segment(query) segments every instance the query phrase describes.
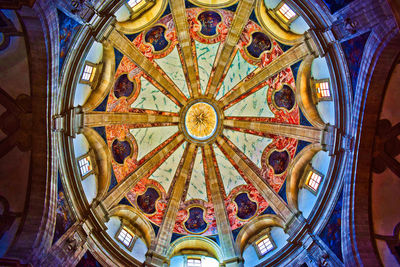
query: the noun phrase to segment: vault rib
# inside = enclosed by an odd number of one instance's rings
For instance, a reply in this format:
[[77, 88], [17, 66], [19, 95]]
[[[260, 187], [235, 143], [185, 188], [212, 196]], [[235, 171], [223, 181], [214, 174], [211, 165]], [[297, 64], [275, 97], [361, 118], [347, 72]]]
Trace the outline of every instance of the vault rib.
[[217, 173], [218, 171], [216, 164], [215, 156], [213, 148], [209, 145], [206, 145], [202, 150], [203, 154], [205, 173], [207, 169], [208, 176], [208, 180], [211, 197], [214, 208], [217, 227], [219, 240], [221, 241], [221, 245], [225, 259], [226, 260], [230, 260], [234, 258], [238, 257], [237, 248], [236, 250], [229, 220], [225, 206], [225, 202], [224, 195], [219, 186], [223, 186], [221, 179]]
[[191, 97], [198, 97], [200, 93], [200, 84], [198, 78], [198, 70], [197, 61], [195, 60], [192, 48], [193, 46], [193, 42], [190, 36], [189, 28], [189, 24], [186, 15], [186, 9], [184, 0], [168, 0], [171, 7], [174, 22], [180, 49], [181, 50], [184, 63], [182, 66], [187, 70], [183, 71], [189, 75], [187, 76], [188, 82], [188, 89]]
[[236, 164], [231, 164], [241, 173], [246, 173], [246, 177], [243, 177], [245, 180], [251, 183], [269, 204], [274, 211], [280, 216], [282, 217], [285, 222], [289, 221], [294, 215], [285, 202], [281, 198], [261, 176], [251, 167], [250, 167], [246, 161], [251, 161], [242, 153], [236, 153], [240, 150], [224, 136], [219, 136], [217, 139], [217, 145], [225, 155], [229, 155], [227, 158]]
[[220, 47], [215, 58], [213, 67], [214, 71], [210, 74], [210, 79], [206, 93], [210, 97], [215, 97], [218, 92], [218, 87], [224, 74], [227, 72], [233, 59], [235, 55], [236, 47], [242, 32], [245, 26], [248, 22], [250, 15], [254, 7], [255, 0], [241, 0], [239, 4], [234, 16], [230, 29], [224, 43]]
[[[246, 97], [250, 95], [249, 92], [254, 88], [269, 78], [286, 68], [289, 67], [299, 61], [300, 61], [308, 55], [313, 53], [306, 42], [303, 42], [298, 45], [291, 48], [283, 54], [273, 60], [270, 64], [265, 67], [256, 69], [240, 82], [219, 100], [220, 107], [225, 110], [234, 104], [246, 98], [238, 99], [242, 96]], [[253, 93], [257, 91], [251, 92]]]
[[323, 134], [323, 130], [314, 127], [298, 125], [290, 124], [286, 124], [266, 122], [261, 122], [256, 120], [256, 118], [253, 120], [248, 120], [240, 119], [240, 117], [235, 117], [235, 120], [224, 120], [223, 125], [231, 130], [235, 130], [239, 129], [244, 130], [250, 130], [250, 134], [261, 136], [265, 136], [266, 134], [279, 135], [287, 137], [305, 141], [313, 143], [320, 143]]
[[188, 179], [190, 178], [192, 170], [191, 166], [193, 165], [195, 158], [197, 154], [197, 145], [190, 143], [185, 149], [180, 164], [183, 167], [177, 169], [175, 174], [173, 187], [170, 196], [166, 210], [163, 219], [161, 226], [156, 238], [152, 242], [148, 255], [152, 255], [147, 258], [146, 262], [149, 264], [154, 264], [159, 262], [160, 258], [165, 257], [170, 245], [170, 243], [177, 216], [182, 198], [184, 194], [184, 189]]
[[109, 210], [115, 205], [128, 193], [130, 189], [134, 187], [139, 180], [146, 176], [150, 176], [184, 141], [184, 137], [182, 133], [178, 133], [157, 152], [145, 161], [131, 174], [111, 190], [102, 203], [104, 208], [107, 210]]
[[133, 43], [125, 36], [121, 33], [114, 29], [110, 34], [108, 38], [112, 45], [131, 60], [135, 64], [140, 68], [148, 75], [159, 85], [158, 89], [173, 101], [179, 106], [184, 106], [187, 100], [183, 93], [179, 89], [176, 85], [160, 67], [154, 62], [145, 57]]
[[178, 115], [167, 115], [153, 114], [143, 113], [121, 112], [88, 112], [83, 114], [83, 127], [94, 127], [114, 125], [121, 125], [125, 124], [132, 125], [141, 124], [145, 124], [149, 127], [163, 126], [163, 124], [173, 124], [177, 125], [179, 123], [179, 119]]

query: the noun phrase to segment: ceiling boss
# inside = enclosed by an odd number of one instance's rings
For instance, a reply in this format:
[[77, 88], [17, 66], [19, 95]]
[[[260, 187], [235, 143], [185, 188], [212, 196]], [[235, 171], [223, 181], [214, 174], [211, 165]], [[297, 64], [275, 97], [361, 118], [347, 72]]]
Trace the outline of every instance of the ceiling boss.
[[217, 114], [214, 108], [210, 104], [203, 102], [199, 102], [194, 104], [189, 107], [186, 113], [185, 120], [185, 127], [188, 133], [192, 138], [200, 140], [205, 140], [211, 137], [215, 133], [217, 126], [218, 119]]

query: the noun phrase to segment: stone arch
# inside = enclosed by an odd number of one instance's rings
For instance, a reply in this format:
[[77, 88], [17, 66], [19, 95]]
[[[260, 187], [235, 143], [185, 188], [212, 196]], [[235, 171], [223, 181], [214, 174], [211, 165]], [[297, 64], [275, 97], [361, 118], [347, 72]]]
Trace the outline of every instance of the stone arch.
[[250, 239], [262, 231], [269, 227], [280, 227], [284, 229], [285, 223], [282, 218], [276, 215], [272, 215], [268, 214], [269, 215], [263, 215], [258, 217], [254, 219], [249, 223], [244, 226], [239, 233], [236, 239], [236, 244], [239, 249], [241, 255], [247, 246]]

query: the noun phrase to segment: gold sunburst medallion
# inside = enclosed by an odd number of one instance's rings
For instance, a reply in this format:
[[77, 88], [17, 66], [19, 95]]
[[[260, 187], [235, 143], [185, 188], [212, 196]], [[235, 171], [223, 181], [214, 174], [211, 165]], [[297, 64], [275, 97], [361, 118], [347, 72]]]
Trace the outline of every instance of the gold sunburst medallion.
[[185, 124], [188, 134], [193, 138], [201, 140], [205, 140], [213, 135], [217, 127], [217, 114], [214, 108], [209, 104], [202, 102], [193, 105], [188, 109], [186, 115], [185, 120]]

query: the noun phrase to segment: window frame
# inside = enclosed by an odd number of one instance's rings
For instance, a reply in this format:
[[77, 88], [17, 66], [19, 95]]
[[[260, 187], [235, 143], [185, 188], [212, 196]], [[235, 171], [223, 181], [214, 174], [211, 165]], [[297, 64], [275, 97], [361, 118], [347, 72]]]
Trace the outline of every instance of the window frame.
[[[86, 179], [88, 176], [95, 173], [95, 165], [93, 160], [92, 159], [90, 150], [85, 154], [81, 156], [76, 159], [77, 160], [77, 164], [79, 172], [80, 175], [82, 180]], [[90, 165], [88, 166], [91, 166], [91, 171], [90, 169], [87, 173], [83, 174], [82, 173], [80, 162], [80, 161], [84, 159], [88, 160]]]
[[[136, 243], [137, 237], [138, 239], [137, 235], [136, 235], [121, 221], [121, 223], [120, 227], [116, 233], [115, 235], [115, 239], [127, 249], [130, 251], [132, 251], [133, 248], [135, 243]], [[130, 245], [126, 245], [119, 237], [122, 231], [124, 231], [131, 236], [131, 240], [129, 244]]]
[[[273, 9], [269, 9], [268, 12], [271, 16], [284, 30], [289, 31], [290, 31], [290, 26], [292, 22], [296, 20], [299, 16], [291, 6], [286, 3], [286, 1], [282, 1]], [[279, 10], [285, 5], [296, 15], [291, 18], [289, 19]]]
[[[299, 16], [288, 4], [283, 1], [281, 1], [276, 8], [276, 11], [282, 19], [286, 22], [290, 24], [292, 22]], [[281, 12], [281, 10], [285, 5], [288, 9], [288, 12], [284, 13]], [[289, 12], [293, 12], [294, 14], [295, 15], [289, 18], [284, 14], [287, 14]]]
[[[324, 179], [324, 175], [320, 172], [311, 167], [307, 170], [303, 184], [305, 188], [311, 192], [315, 195], [317, 195], [322, 183]], [[313, 174], [319, 175], [320, 179], [318, 186], [316, 190], [311, 186], [310, 187], [309, 182]]]
[[[202, 259], [198, 257], [187, 257], [186, 262], [186, 267], [201, 267], [202, 265]], [[189, 265], [189, 260], [195, 260], [200, 261], [200, 265]]]
[[[325, 78], [323, 79], [312, 79], [312, 82], [313, 94], [316, 101], [316, 103], [323, 101], [332, 101], [332, 93], [330, 80], [329, 78]], [[329, 92], [329, 96], [318, 96], [317, 88], [317, 84], [321, 84], [322, 83], [326, 83], [328, 84], [328, 88], [327, 91]]]
[[129, 4], [129, 0], [125, 1], [125, 5], [129, 11], [130, 13], [130, 20], [135, 19], [141, 15], [143, 13], [148, 10], [155, 5], [156, 1], [154, 0], [142, 0], [138, 2], [135, 6], [131, 7]]
[[[265, 230], [267, 231], [263, 231], [261, 235], [259, 235], [257, 239], [253, 242], [253, 246], [256, 251], [257, 255], [259, 258], [260, 259], [264, 257], [269, 253], [275, 249], [277, 248], [277, 246], [270, 233], [271, 229], [269, 228]], [[266, 239], [268, 239], [272, 246], [273, 247], [269, 250], [268, 250], [263, 254], [261, 251], [259, 247], [259, 243], [263, 242]]]
[[[98, 65], [89, 61], [85, 61], [83, 69], [81, 74], [79, 83], [84, 84], [92, 85], [94, 83], [97, 73], [99, 70]], [[85, 73], [86, 67], [88, 66], [92, 67], [92, 71], [88, 80], [84, 79], [83, 77]]]

